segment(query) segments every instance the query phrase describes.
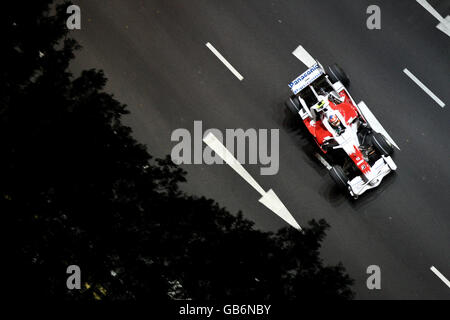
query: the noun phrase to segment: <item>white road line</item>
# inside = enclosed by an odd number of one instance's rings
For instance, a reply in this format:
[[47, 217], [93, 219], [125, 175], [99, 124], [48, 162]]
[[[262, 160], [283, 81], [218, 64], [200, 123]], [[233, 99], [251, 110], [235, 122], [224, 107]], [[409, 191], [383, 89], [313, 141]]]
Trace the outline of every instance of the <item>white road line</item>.
[[247, 171], [228, 149], [224, 146], [222, 142], [215, 137], [211, 132], [202, 140], [220, 157], [237, 173], [256, 190], [262, 195], [264, 195], [265, 191]]
[[424, 91], [438, 104], [443, 108], [444, 106], [445, 108], [445, 103], [441, 100], [427, 87], [416, 77], [407, 69], [406, 68], [402, 71], [412, 80]]
[[450, 36], [450, 16], [448, 16], [444, 19], [426, 0], [416, 0], [416, 2], [417, 2], [421, 5], [432, 15], [440, 22], [436, 27], [441, 31]]
[[212, 46], [209, 42], [205, 44], [216, 56], [237, 78], [238, 78], [241, 82], [244, 78], [219, 52], [215, 49], [213, 45]]
[[441, 22], [445, 19], [429, 4], [426, 0], [415, 0], [421, 5], [431, 14], [440, 22]]
[[433, 266], [431, 266], [430, 270], [439, 278], [450, 288], [450, 282], [449, 280], [445, 278], [445, 276], [441, 273]]
[[221, 141], [216, 138], [213, 133], [209, 133], [203, 140], [205, 144], [206, 144], [220, 157], [237, 173], [261, 195], [259, 202], [265, 206], [293, 227], [301, 231], [302, 230], [300, 226], [285, 206], [272, 189], [270, 189], [266, 192], [247, 171], [224, 145]]
[[443, 21], [436, 26], [439, 30], [443, 32], [450, 37], [450, 15], [448, 15]]

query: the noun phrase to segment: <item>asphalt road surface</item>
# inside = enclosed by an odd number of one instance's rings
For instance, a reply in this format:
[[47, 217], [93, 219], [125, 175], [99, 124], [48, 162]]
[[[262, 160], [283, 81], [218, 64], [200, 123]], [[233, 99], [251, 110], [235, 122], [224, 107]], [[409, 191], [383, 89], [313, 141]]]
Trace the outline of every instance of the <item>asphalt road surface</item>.
[[[414, 0], [376, 1], [381, 9], [381, 30], [368, 30], [366, 9], [373, 1], [289, 0], [150, 0], [132, 1], [118, 0], [100, 1], [73, 1], [81, 7], [82, 28], [71, 32], [83, 47], [73, 64], [74, 72], [93, 67], [103, 69], [109, 79], [107, 90], [129, 106], [131, 113], [126, 119], [139, 141], [146, 144], [153, 155], [159, 157], [169, 154], [175, 143], [170, 141], [171, 132], [179, 127], [193, 131], [193, 120], [203, 120], [203, 128], [243, 128], [280, 129], [280, 168], [277, 175], [263, 177], [259, 173], [260, 165], [245, 166], [265, 189], [273, 188], [301, 226], [311, 219], [325, 218], [331, 227], [322, 249], [324, 261], [332, 265], [341, 261], [356, 281], [354, 288], [359, 299], [450, 299], [450, 289], [429, 268], [433, 266], [450, 278], [449, 118], [450, 98], [450, 37], [436, 28], [438, 21]], [[350, 90], [356, 101], [364, 100], [402, 150], [393, 157], [400, 169], [385, 180], [379, 188], [366, 194], [356, 201], [336, 190], [326, 170], [310, 153], [309, 142], [297, 128], [303, 124], [288, 114], [283, 104], [290, 92], [287, 84], [307, 68], [291, 53], [300, 43], [324, 65], [339, 62], [351, 79]], [[286, 224], [258, 202], [259, 194], [226, 165], [182, 165], [188, 172], [187, 192], [213, 198], [232, 212], [240, 210], [262, 230], [274, 230]], [[405, 67], [429, 87], [447, 106], [442, 108], [402, 72]], [[377, 264], [381, 269], [381, 290], [368, 290], [366, 268]], [[206, 46], [209, 41], [245, 78], [240, 82]], [[444, 17], [450, 14], [450, 0], [429, 2]]]

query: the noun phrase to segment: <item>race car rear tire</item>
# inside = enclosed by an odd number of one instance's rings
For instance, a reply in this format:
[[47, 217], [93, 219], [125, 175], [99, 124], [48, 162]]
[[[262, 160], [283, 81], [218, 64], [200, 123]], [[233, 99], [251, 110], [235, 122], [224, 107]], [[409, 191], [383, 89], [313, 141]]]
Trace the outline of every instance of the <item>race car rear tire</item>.
[[292, 113], [297, 114], [299, 113], [300, 107], [301, 109], [300, 103], [297, 97], [293, 96], [290, 97], [290, 98], [286, 100], [285, 104], [286, 106]]
[[348, 187], [348, 183], [347, 185], [348, 180], [349, 180], [347, 176], [344, 172], [341, 166], [335, 165], [329, 171], [329, 173], [334, 182], [338, 185], [338, 187], [342, 189], [347, 189]]
[[331, 82], [336, 83], [334, 82], [340, 81], [345, 87], [349, 87], [350, 83], [350, 81], [348, 77], [344, 71], [339, 65], [335, 64], [331, 65], [333, 66], [328, 66], [328, 70], [327, 74], [328, 74], [331, 81]]
[[371, 136], [372, 143], [375, 149], [382, 155], [386, 156], [390, 156], [394, 153], [394, 148], [390, 142], [381, 134], [376, 132], [374, 132]]

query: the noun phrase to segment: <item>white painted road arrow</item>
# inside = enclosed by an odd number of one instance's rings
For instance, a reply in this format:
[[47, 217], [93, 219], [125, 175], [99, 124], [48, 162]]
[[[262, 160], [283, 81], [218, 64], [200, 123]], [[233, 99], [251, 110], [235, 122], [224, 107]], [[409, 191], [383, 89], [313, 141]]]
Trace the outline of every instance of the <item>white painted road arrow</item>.
[[439, 23], [436, 27], [450, 37], [450, 16], [448, 16], [444, 19], [426, 0], [415, 0], [421, 5], [431, 14], [439, 21]]
[[210, 133], [202, 140], [218, 155], [235, 171], [255, 189], [259, 192], [262, 197], [258, 201], [276, 214], [293, 227], [301, 231], [302, 229], [272, 189], [266, 192], [264, 190], [256, 181], [245, 169], [221, 142], [211, 133]]

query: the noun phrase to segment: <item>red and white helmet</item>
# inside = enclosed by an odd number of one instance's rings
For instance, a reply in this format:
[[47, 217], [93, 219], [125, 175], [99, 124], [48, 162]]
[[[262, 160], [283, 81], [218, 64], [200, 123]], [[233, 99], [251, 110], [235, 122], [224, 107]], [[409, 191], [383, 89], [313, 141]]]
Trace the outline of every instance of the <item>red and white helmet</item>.
[[337, 126], [340, 124], [340, 121], [338, 117], [336, 117], [338, 116], [334, 114], [329, 116], [329, 121], [331, 124], [332, 125], [336, 127]]

